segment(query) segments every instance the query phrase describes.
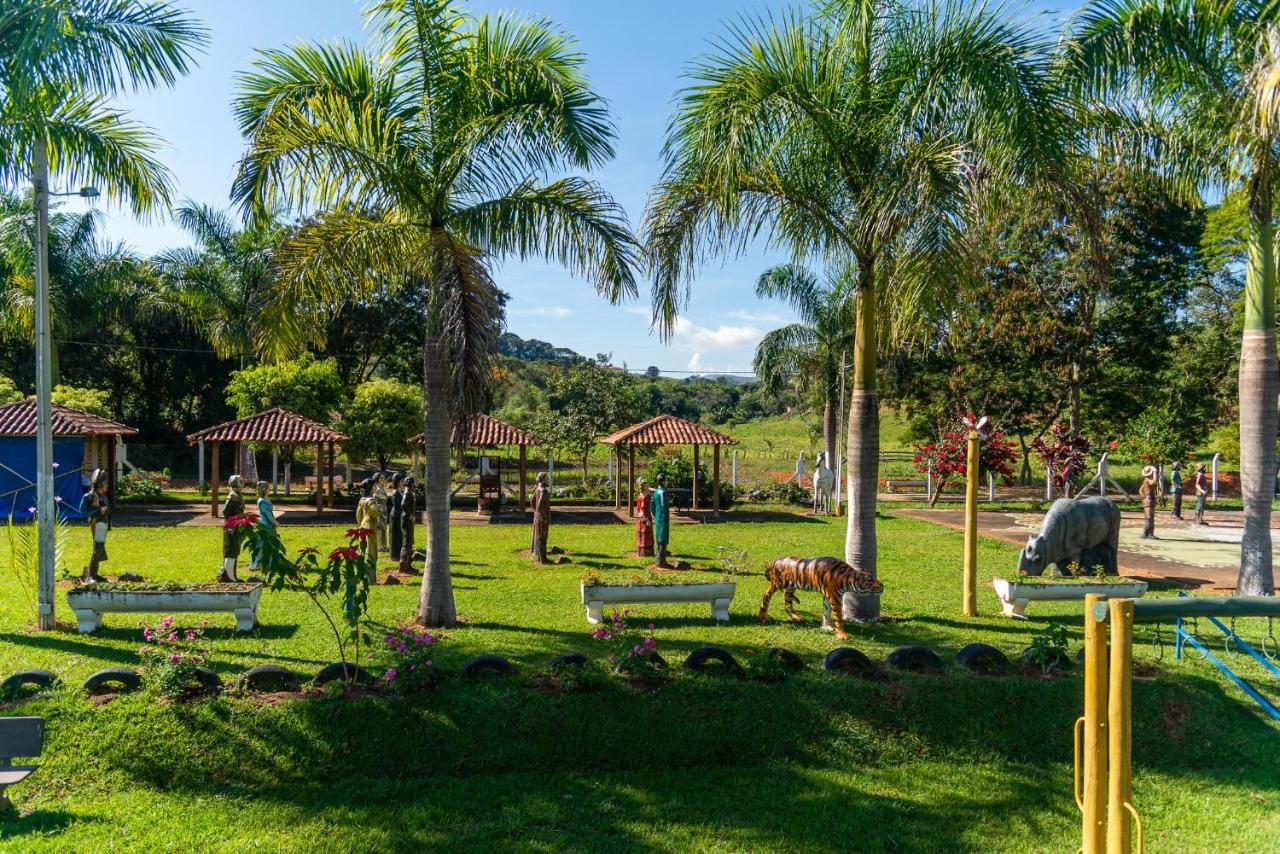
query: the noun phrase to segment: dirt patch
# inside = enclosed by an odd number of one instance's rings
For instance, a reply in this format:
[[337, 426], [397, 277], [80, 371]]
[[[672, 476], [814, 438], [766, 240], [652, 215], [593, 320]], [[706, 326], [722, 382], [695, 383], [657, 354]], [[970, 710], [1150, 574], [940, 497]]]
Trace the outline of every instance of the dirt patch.
[[92, 694], [88, 697], [90, 704], [95, 707], [99, 707], [107, 704], [117, 699], [120, 695], [116, 693], [107, 692], [109, 693]]
[[915, 693], [915, 686], [905, 682], [894, 682], [888, 687], [886, 700], [896, 708], [901, 709], [909, 698]]
[[1185, 727], [1186, 721], [1190, 714], [1190, 707], [1184, 700], [1166, 699], [1163, 704], [1162, 711], [1162, 727], [1166, 735], [1173, 740], [1181, 742], [1185, 739]]
[[532, 680], [531, 684], [533, 688], [541, 693], [548, 695], [557, 695], [565, 693], [564, 683], [559, 678], [552, 676], [539, 676]]

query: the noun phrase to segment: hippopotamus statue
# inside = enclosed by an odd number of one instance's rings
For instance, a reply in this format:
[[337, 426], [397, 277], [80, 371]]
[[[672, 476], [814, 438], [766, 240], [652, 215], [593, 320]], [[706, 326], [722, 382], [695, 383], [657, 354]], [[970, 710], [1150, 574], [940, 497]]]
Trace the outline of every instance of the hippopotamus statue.
[[1039, 577], [1050, 563], [1056, 564], [1060, 572], [1066, 573], [1068, 563], [1075, 562], [1084, 566], [1087, 562], [1100, 563], [1108, 574], [1118, 573], [1117, 556], [1121, 512], [1113, 500], [1097, 496], [1085, 499], [1062, 498], [1055, 501], [1044, 518], [1039, 535], [1030, 535], [1018, 563], [1018, 571]]

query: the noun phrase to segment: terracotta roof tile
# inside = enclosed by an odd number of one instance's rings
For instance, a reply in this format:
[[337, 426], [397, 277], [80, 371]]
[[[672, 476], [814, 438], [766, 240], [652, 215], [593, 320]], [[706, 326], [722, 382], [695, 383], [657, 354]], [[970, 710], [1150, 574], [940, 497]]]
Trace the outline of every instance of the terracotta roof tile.
[[642, 423], [623, 429], [601, 440], [604, 444], [669, 445], [704, 445], [737, 444], [738, 440], [679, 417], [667, 414], [663, 414]]
[[341, 442], [351, 438], [325, 425], [277, 407], [248, 417], [212, 426], [187, 436], [187, 442], [193, 444], [200, 441], [234, 442], [247, 441], [281, 444], [310, 444], [320, 442]]
[[[454, 423], [451, 433], [451, 444], [458, 445], [461, 437], [461, 444], [467, 447], [487, 447], [533, 445], [540, 444], [541, 440], [529, 433], [485, 414], [476, 414]], [[409, 440], [412, 444], [422, 444], [422, 434], [418, 434]], [[463, 436], [459, 435], [459, 430], [463, 430]]]
[[[52, 405], [52, 420], [53, 436], [123, 436], [137, 434], [137, 430], [122, 424], [84, 411], [57, 405]], [[36, 404], [34, 398], [0, 406], [0, 436], [36, 436]]]

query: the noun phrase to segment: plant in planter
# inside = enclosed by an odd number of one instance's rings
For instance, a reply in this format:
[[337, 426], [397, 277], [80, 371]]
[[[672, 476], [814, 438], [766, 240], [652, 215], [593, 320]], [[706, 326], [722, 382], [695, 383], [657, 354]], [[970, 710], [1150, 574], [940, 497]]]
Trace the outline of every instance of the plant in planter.
[[174, 616], [166, 616], [154, 625], [139, 621], [145, 643], [139, 648], [138, 653], [145, 677], [161, 695], [175, 699], [182, 698], [205, 688], [199, 669], [208, 665], [210, 654], [200, 643], [206, 621], [198, 628], [183, 628], [176, 625]]
[[666, 662], [657, 651], [655, 638], [651, 634], [653, 623], [648, 624], [648, 631], [641, 634], [631, 629], [626, 620], [626, 612], [619, 612], [615, 607], [609, 617], [591, 632], [592, 639], [608, 644], [610, 652], [606, 659], [614, 667], [614, 672], [630, 679], [651, 682], [665, 681], [668, 677]]
[[1042, 673], [1047, 674], [1053, 670], [1068, 666], [1070, 662], [1068, 655], [1068, 637], [1066, 627], [1057, 623], [1051, 623], [1033, 636], [1025, 657], [1030, 663], [1040, 667]]
[[389, 660], [383, 676], [387, 685], [400, 694], [418, 693], [436, 687], [445, 675], [435, 660], [438, 654], [438, 645], [447, 638], [443, 633], [423, 631], [411, 626], [396, 628], [384, 637], [385, 653]]
[[749, 556], [747, 550], [734, 547], [721, 545], [717, 550], [717, 563], [725, 579], [735, 575], [745, 575], [750, 574]]
[[[359, 625], [367, 612], [370, 580], [377, 558], [369, 554], [367, 539], [371, 531], [357, 528], [346, 530], [346, 543], [331, 550], [326, 560], [321, 562], [318, 549], [312, 547], [302, 548], [294, 559], [288, 556], [277, 531], [249, 524], [241, 528], [251, 551], [258, 555], [259, 570], [267, 587], [273, 591], [290, 590], [305, 594], [322, 614], [333, 631], [344, 673], [348, 673], [348, 680], [355, 679], [355, 671], [348, 668], [348, 640], [352, 648], [351, 664], [359, 665], [362, 634]], [[347, 629], [345, 637], [326, 603], [340, 596], [343, 620]]]

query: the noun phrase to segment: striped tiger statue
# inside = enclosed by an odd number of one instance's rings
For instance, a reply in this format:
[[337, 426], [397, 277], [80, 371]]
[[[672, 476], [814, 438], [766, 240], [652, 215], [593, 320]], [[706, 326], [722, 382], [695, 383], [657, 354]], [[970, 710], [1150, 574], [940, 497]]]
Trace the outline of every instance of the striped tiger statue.
[[823, 594], [829, 606], [836, 633], [842, 639], [847, 639], [842, 620], [842, 594], [846, 592], [865, 595], [883, 592], [883, 584], [866, 572], [855, 569], [846, 562], [835, 557], [821, 557], [809, 559], [790, 557], [783, 557], [770, 562], [765, 569], [767, 584], [758, 618], [763, 622], [769, 619], [769, 604], [774, 593], [780, 589], [784, 591], [784, 605], [790, 620], [799, 622], [803, 619], [795, 612], [795, 590], [815, 590]]

